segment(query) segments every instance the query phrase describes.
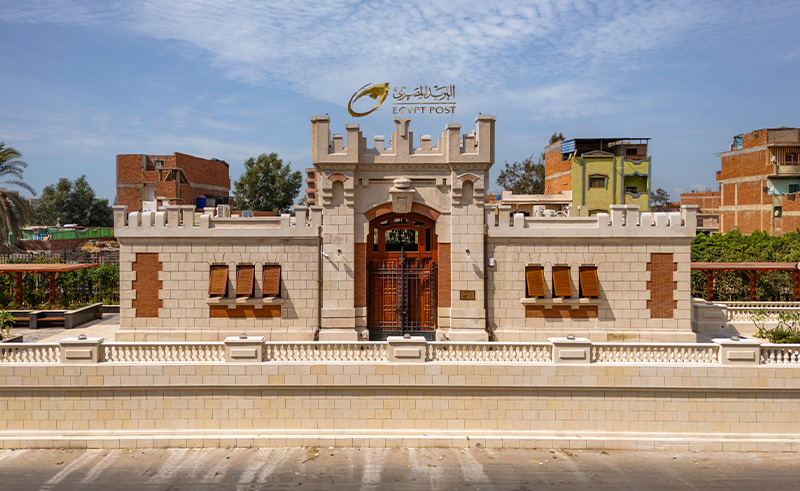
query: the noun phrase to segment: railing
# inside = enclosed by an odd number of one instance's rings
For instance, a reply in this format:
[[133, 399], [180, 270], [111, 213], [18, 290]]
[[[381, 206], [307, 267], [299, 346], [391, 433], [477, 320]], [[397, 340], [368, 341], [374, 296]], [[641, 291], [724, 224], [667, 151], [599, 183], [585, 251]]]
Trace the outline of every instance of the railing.
[[14, 343], [4, 343], [0, 345], [0, 363], [59, 363], [60, 359], [60, 344]]
[[593, 343], [591, 362], [596, 363], [649, 363], [670, 364], [693, 363], [718, 363], [718, 356], [719, 346], [715, 344], [677, 343], [666, 344], [644, 343]]
[[760, 347], [760, 364], [765, 365], [773, 365], [777, 364], [786, 365], [800, 365], [800, 345], [796, 344], [767, 344]]
[[321, 343], [313, 342], [276, 343], [271, 342], [263, 344], [263, 360], [275, 362], [345, 362], [388, 361], [388, 344], [384, 342]]
[[486, 342], [466, 343], [432, 342], [427, 345], [426, 361], [453, 362], [469, 362], [526, 363], [543, 363], [552, 361], [552, 345], [548, 343], [496, 343]]
[[156, 343], [138, 342], [129, 342], [125, 343], [111, 343], [103, 344], [102, 359], [107, 362], [137, 363], [142, 362], [225, 362], [225, 346], [223, 342], [211, 343], [193, 343], [171, 342]]
[[756, 310], [763, 309], [766, 315], [763, 322], [778, 322], [780, 313], [800, 313], [800, 304], [793, 302], [715, 302], [713, 304], [724, 305], [726, 308], [728, 322], [752, 322], [751, 313]]

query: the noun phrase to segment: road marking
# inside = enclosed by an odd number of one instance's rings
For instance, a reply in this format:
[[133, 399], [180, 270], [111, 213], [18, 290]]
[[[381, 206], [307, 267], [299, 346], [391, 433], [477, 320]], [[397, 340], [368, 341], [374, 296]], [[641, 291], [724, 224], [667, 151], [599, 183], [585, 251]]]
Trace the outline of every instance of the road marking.
[[84, 464], [84, 462], [95, 458], [97, 454], [86, 451], [83, 454], [68, 464], [59, 472], [48, 480], [44, 485], [42, 489], [52, 489], [52, 487], [59, 483], [78, 468]]
[[460, 466], [460, 470], [465, 480], [468, 484], [478, 484], [489, 483], [490, 481], [488, 477], [484, 472], [483, 467], [472, 455], [470, 450], [454, 450]]
[[361, 482], [362, 483], [361, 490], [368, 490], [377, 489], [377, 486], [380, 482], [384, 458], [384, 450], [380, 449], [366, 448], [362, 453], [364, 458], [363, 465], [363, 470]]

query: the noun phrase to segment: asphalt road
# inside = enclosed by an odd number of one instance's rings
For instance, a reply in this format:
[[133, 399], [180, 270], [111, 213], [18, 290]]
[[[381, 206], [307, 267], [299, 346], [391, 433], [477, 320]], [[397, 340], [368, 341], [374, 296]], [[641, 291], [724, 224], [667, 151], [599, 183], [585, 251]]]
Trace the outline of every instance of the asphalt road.
[[800, 469], [797, 456], [789, 453], [773, 454], [761, 453], [627, 452], [461, 449], [345, 449], [325, 448], [199, 449], [79, 450], [0, 450], [0, 490], [159, 490], [192, 489], [206, 490], [229, 489], [245, 490], [266, 489], [383, 490], [394, 489], [410, 490], [575, 489], [726, 489], [799, 489]]

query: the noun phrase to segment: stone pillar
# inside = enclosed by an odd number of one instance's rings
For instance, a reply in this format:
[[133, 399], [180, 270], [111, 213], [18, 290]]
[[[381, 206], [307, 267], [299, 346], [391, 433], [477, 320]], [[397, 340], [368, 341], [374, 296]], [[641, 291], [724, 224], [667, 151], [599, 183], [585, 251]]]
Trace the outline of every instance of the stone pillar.
[[592, 342], [587, 338], [547, 338], [553, 345], [553, 364], [587, 364], [591, 363], [591, 350]]
[[265, 339], [263, 336], [253, 336], [251, 337], [228, 337], [224, 339], [225, 349], [225, 361], [228, 363], [261, 363], [263, 359], [263, 346]]
[[421, 336], [410, 336], [406, 337], [396, 336], [389, 336], [387, 340], [389, 347], [388, 353], [390, 362], [397, 363], [425, 363], [427, 356], [427, 340]]
[[742, 338], [734, 336], [731, 338], [716, 338], [712, 341], [719, 345], [719, 362], [723, 365], [758, 365], [760, 362], [760, 349], [761, 343], [755, 340]]
[[87, 338], [84, 334], [76, 338], [61, 339], [60, 360], [61, 364], [95, 364], [99, 362], [102, 355], [102, 344], [105, 338]]

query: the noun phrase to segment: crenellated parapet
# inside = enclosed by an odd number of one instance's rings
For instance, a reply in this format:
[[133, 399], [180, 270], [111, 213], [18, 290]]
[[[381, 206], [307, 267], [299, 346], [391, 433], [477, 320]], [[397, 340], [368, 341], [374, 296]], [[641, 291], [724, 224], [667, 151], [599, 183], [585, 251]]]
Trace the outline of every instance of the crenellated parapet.
[[214, 208], [198, 209], [193, 206], [166, 205], [164, 211], [152, 212], [144, 212], [136, 211], [128, 213], [126, 206], [113, 206], [115, 236], [122, 239], [135, 238], [227, 238], [278, 238], [285, 239], [290, 238], [317, 237], [319, 228], [322, 224], [322, 207], [295, 206], [295, 215], [284, 214], [274, 217], [246, 217], [232, 216], [223, 208], [218, 210]]
[[530, 238], [534, 239], [549, 238], [565, 239], [574, 238], [599, 239], [604, 238], [682, 238], [693, 239], [696, 234], [696, 223], [697, 205], [683, 206], [680, 212], [640, 212], [637, 205], [610, 205], [610, 213], [602, 213], [588, 217], [527, 217], [520, 213], [510, 216], [511, 205], [485, 207], [487, 229], [491, 238]]
[[435, 164], [482, 164], [491, 165], [494, 161], [494, 145], [495, 117], [490, 115], [479, 115], [476, 119], [476, 126], [472, 133], [461, 135], [461, 124], [451, 123], [447, 125], [441, 137], [434, 142], [429, 135], [421, 136], [419, 148], [414, 146], [413, 132], [409, 131], [410, 118], [394, 118], [395, 128], [388, 143], [383, 136], [375, 136], [373, 147], [368, 147], [367, 140], [362, 134], [358, 124], [346, 124], [346, 135], [330, 134], [330, 120], [328, 116], [315, 116], [311, 118], [312, 126], [312, 162], [317, 166], [325, 167], [329, 164], [341, 169], [347, 165], [382, 164], [430, 165]]

